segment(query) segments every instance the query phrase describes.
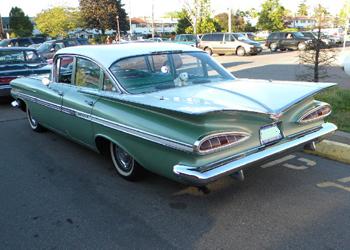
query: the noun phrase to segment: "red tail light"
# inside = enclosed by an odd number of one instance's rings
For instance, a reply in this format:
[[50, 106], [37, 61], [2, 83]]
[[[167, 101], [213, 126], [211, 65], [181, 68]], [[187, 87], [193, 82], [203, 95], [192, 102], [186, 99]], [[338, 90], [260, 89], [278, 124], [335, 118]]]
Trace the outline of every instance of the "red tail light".
[[0, 84], [9, 84], [10, 82], [11, 81], [17, 78], [18, 77], [13, 76], [9, 76], [1, 77], [0, 75]]
[[244, 141], [250, 137], [249, 134], [241, 132], [229, 132], [225, 133], [222, 133], [210, 135], [203, 138], [197, 142], [195, 143], [196, 151], [203, 154], [212, 152], [225, 148], [232, 146], [236, 144]]
[[327, 104], [323, 104], [319, 106], [310, 110], [301, 117], [298, 121], [300, 123], [304, 123], [311, 122], [315, 121], [320, 120], [330, 115], [332, 110], [330, 105]]

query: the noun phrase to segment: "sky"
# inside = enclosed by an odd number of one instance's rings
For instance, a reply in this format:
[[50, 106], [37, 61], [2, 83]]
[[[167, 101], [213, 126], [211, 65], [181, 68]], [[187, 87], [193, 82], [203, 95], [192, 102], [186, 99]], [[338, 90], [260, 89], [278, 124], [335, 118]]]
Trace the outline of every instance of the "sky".
[[[181, 9], [182, 4], [187, 0], [122, 0], [122, 1], [128, 14], [131, 8], [131, 16], [134, 17], [151, 16], [152, 10], [152, 2], [154, 2], [154, 11], [156, 17], [161, 17], [164, 13]], [[7, 16], [11, 8], [15, 6], [22, 8], [25, 13], [31, 17], [35, 16], [37, 14], [42, 10], [55, 6], [63, 6], [77, 7], [79, 4], [79, 0], [0, 0], [0, 12], [1, 16]], [[263, 1], [264, 0], [211, 0], [213, 13], [216, 14], [225, 11], [230, 7], [234, 10], [236, 9], [247, 10], [251, 8], [259, 9]], [[343, 4], [343, 0], [307, 0], [307, 4], [312, 8], [320, 2], [325, 7], [333, 14], [338, 14]], [[280, 0], [281, 5], [294, 12], [297, 10], [297, 7], [301, 0]]]

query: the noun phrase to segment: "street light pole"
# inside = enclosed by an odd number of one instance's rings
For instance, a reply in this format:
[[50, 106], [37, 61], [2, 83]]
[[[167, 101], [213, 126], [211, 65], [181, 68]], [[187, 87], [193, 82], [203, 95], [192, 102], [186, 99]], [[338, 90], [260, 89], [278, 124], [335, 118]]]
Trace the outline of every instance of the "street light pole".
[[232, 31], [232, 12], [231, 8], [228, 8], [228, 32], [231, 33]]
[[152, 1], [152, 38], [154, 38], [155, 34], [154, 19], [154, 1]]
[[132, 33], [132, 27], [131, 12], [131, 0], [129, 0], [129, 22], [130, 30], [129, 31], [130, 35], [130, 39], [131, 41]]
[[117, 30], [118, 34], [117, 32], [118, 36], [118, 41], [119, 43], [121, 39], [120, 34], [119, 18], [119, 15], [117, 15], [116, 19], [117, 17]]

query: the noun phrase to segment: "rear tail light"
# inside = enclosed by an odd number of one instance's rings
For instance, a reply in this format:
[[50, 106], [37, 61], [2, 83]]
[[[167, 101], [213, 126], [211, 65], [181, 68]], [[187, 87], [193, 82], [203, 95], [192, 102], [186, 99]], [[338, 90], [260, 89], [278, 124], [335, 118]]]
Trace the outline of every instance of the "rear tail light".
[[18, 77], [13, 76], [9, 76], [1, 77], [0, 75], [0, 84], [9, 84], [10, 82], [11, 81], [17, 78]]
[[326, 104], [322, 104], [310, 110], [302, 116], [301, 117], [298, 121], [300, 123], [306, 123], [315, 121], [320, 120], [330, 115], [332, 110], [330, 105]]
[[195, 150], [200, 153], [204, 154], [209, 153], [223, 149], [235, 145], [244, 141], [248, 139], [250, 136], [249, 134], [242, 132], [229, 132], [225, 133], [220, 133], [207, 136], [199, 140], [195, 143]]

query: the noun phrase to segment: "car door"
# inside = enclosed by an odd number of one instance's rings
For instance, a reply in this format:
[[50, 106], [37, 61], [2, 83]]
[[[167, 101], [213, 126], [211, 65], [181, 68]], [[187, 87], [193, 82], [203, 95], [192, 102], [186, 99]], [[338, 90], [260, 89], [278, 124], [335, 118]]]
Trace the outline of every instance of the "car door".
[[213, 34], [212, 35], [212, 41], [210, 43], [214, 54], [215, 53], [225, 53], [224, 34], [222, 33], [215, 33]]
[[284, 32], [283, 37], [281, 41], [281, 45], [283, 45], [280, 47], [287, 48], [292, 48], [294, 47], [293, 42], [294, 44], [294, 38], [292, 33], [285, 33]]
[[76, 56], [73, 69], [74, 74], [72, 78], [72, 83], [68, 84], [63, 84], [63, 94], [62, 111], [64, 114], [65, 133], [70, 137], [82, 143], [90, 146], [94, 145], [93, 127], [91, 121], [91, 116], [92, 110], [99, 97], [99, 92], [102, 86], [103, 78], [103, 70], [95, 63], [87, 59]]
[[65, 56], [56, 59], [53, 65], [52, 73], [50, 76], [50, 80], [49, 85], [45, 86], [43, 83], [40, 88], [36, 88], [34, 95], [37, 99], [38, 105], [31, 110], [36, 117], [42, 125], [56, 131], [56, 132], [63, 133], [65, 125], [62, 122], [63, 115], [61, 111], [62, 105], [63, 88], [62, 87], [63, 83], [69, 81], [72, 77], [72, 71], [71, 69], [73, 61], [73, 57], [69, 57]]
[[224, 36], [223, 52], [228, 53], [234, 53], [236, 52], [237, 42], [233, 34], [227, 33]]

